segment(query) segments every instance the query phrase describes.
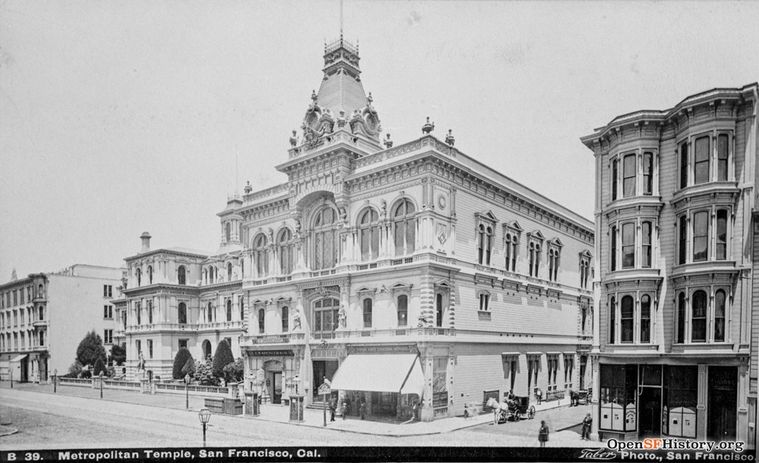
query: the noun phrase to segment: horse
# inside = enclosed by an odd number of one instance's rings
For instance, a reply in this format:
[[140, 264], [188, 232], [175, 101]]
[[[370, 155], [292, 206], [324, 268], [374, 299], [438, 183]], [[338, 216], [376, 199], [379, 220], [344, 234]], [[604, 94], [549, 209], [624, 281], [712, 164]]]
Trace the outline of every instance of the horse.
[[507, 402], [503, 403], [492, 397], [491, 397], [486, 401], [486, 406], [492, 408], [494, 413], [493, 418], [493, 424], [496, 425], [499, 423], [499, 418], [501, 415], [509, 412], [509, 403]]

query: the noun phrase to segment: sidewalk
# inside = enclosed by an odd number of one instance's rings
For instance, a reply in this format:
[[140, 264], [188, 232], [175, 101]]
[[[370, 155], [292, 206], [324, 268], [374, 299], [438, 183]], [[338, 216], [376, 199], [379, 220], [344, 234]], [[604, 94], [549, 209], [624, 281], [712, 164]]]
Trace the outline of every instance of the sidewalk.
[[[279, 405], [265, 404], [260, 407], [260, 415], [256, 417], [249, 415], [226, 415], [240, 419], [287, 423], [295, 425], [361, 434], [395, 437], [422, 436], [446, 433], [493, 422], [493, 413], [486, 413], [469, 418], [459, 417], [442, 418], [429, 422], [415, 422], [406, 424], [391, 422], [361, 420], [353, 417], [343, 420], [341, 416], [336, 416], [336, 421], [330, 422], [329, 411], [327, 411], [327, 426], [324, 428], [324, 416], [322, 410], [304, 408], [304, 420], [298, 423], [289, 421], [289, 407]], [[162, 393], [153, 395], [130, 390], [104, 389], [103, 399], [99, 399], [100, 390], [82, 386], [58, 385], [57, 394], [97, 400], [110, 401], [181, 410], [185, 409], [185, 394]], [[27, 383], [14, 383], [14, 389], [45, 393], [54, 396], [52, 385], [43, 385]], [[541, 413], [559, 407], [559, 400], [536, 405], [536, 419], [540, 419]], [[204, 397], [189, 395], [189, 409], [197, 411], [204, 407]], [[9, 389], [9, 382], [0, 382], [0, 388]], [[580, 422], [579, 418], [572, 426]]]

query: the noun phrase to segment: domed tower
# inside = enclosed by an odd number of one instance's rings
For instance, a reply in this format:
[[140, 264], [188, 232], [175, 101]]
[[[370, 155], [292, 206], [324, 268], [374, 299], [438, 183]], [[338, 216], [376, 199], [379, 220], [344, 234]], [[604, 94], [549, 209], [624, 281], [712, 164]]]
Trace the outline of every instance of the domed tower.
[[355, 141], [360, 140], [372, 148], [381, 149], [380, 137], [381, 127], [378, 115], [372, 104], [371, 92], [367, 97], [361, 81], [359, 63], [359, 48], [343, 39], [342, 34], [339, 39], [329, 44], [325, 44], [323, 78], [318, 92], [312, 92], [311, 103], [307, 109], [301, 126], [303, 139], [298, 140], [294, 133], [290, 143], [297, 150], [308, 150], [332, 141], [331, 135], [339, 131], [344, 131], [354, 136]]

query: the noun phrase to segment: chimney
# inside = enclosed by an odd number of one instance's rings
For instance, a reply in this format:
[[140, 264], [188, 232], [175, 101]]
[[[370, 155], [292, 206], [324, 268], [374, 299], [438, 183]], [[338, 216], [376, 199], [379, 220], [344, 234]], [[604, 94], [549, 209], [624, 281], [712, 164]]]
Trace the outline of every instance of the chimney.
[[146, 252], [150, 250], [150, 242], [151, 236], [147, 231], [142, 233], [143, 234], [139, 237], [141, 238], [142, 246], [141, 252]]

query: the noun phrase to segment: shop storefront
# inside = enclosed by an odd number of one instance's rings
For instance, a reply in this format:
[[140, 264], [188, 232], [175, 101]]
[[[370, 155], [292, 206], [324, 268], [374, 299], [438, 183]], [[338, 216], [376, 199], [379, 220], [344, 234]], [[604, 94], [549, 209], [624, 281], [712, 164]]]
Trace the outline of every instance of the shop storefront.
[[[599, 423], [600, 439], [614, 438], [629, 440], [653, 436], [662, 436], [686, 438], [707, 438], [711, 440], [730, 440], [736, 438], [738, 368], [733, 366], [681, 365], [662, 365], [636, 364], [618, 365], [600, 364]], [[705, 381], [699, 381], [700, 376], [706, 376]]]
[[296, 381], [294, 381], [298, 374], [295, 363], [293, 350], [251, 350], [247, 352], [248, 358], [248, 371], [251, 372], [248, 379], [251, 389], [260, 394], [263, 403], [280, 404], [289, 399], [289, 395], [296, 393]]

